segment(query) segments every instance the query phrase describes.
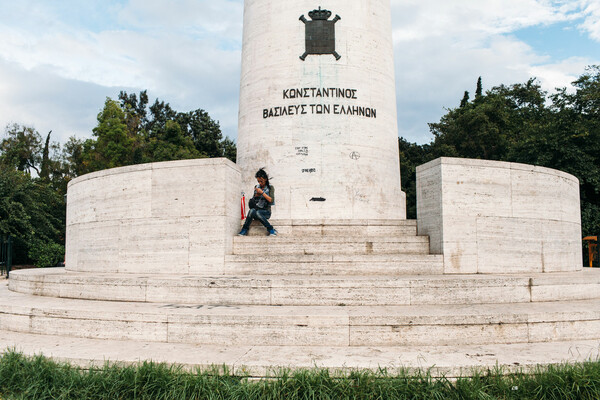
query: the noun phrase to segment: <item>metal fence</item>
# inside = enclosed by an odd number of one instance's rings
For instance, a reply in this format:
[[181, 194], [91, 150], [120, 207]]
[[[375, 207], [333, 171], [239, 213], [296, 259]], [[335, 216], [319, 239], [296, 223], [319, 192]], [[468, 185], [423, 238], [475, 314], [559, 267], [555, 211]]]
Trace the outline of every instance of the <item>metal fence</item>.
[[12, 264], [12, 239], [9, 235], [8, 237], [0, 237], [0, 276], [6, 275], [7, 279], [11, 270]]

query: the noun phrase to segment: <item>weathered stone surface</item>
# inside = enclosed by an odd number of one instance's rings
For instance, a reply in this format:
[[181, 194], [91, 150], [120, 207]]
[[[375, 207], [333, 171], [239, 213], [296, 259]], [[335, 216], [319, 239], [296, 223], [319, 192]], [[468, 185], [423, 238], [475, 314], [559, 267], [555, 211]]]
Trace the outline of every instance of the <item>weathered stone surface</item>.
[[225, 159], [201, 159], [149, 164], [112, 169], [85, 175], [70, 182], [68, 190], [66, 251], [66, 266], [69, 270], [87, 272], [196, 274], [201, 273], [215, 274], [222, 273], [225, 254], [231, 254], [234, 234], [239, 230], [240, 210], [240, 172], [236, 165]]
[[234, 237], [233, 254], [361, 254], [405, 254], [409, 253], [420, 254], [427, 254], [428, 241], [426, 237], [419, 236], [364, 238], [340, 237], [326, 237], [315, 238], [298, 236], [287, 238], [283, 236], [276, 237]]
[[[367, 263], [356, 268], [365, 271], [369, 268], [373, 275], [310, 275], [309, 271], [316, 271], [317, 267], [304, 268], [304, 264], [297, 262], [297, 267], [286, 274], [282, 268], [274, 270], [272, 275], [243, 275], [214, 277], [186, 275], [163, 275], [101, 274], [74, 273], [63, 269], [14, 271], [9, 286], [11, 291], [42, 296], [95, 300], [109, 300], [159, 303], [168, 301], [174, 304], [237, 305], [362, 305], [367, 306], [388, 305], [498, 304], [584, 300], [600, 298], [600, 273], [594, 269], [574, 273], [495, 275], [403, 275], [373, 273], [375, 269]], [[282, 262], [278, 261], [274, 264], [279, 266]]]
[[443, 270], [443, 262], [441, 257], [435, 255], [407, 254], [371, 254], [367, 255], [355, 254], [290, 254], [270, 257], [269, 263], [265, 263], [263, 254], [243, 254], [226, 256], [225, 275], [282, 275], [299, 274], [320, 276], [335, 275], [341, 276], [364, 275], [389, 275], [393, 276], [406, 275], [441, 274]]
[[599, 357], [600, 340], [581, 340], [556, 342], [495, 345], [437, 346], [334, 347], [330, 346], [230, 346], [215, 346], [178, 343], [165, 343], [78, 338], [61, 336], [26, 334], [0, 330], [0, 351], [15, 348], [27, 355], [43, 354], [59, 361], [68, 361], [85, 368], [93, 365], [100, 367], [107, 361], [125, 364], [136, 364], [143, 360], [176, 364], [191, 369], [211, 369], [215, 366], [227, 365], [232, 372], [259, 377], [271, 376], [281, 368], [323, 368], [332, 371], [349, 371], [353, 369], [369, 369], [375, 371], [385, 367], [391, 375], [399, 368], [411, 372], [425, 370], [433, 376], [443, 376], [449, 378], [470, 375], [477, 371], [484, 373], [499, 366], [506, 372], [535, 370], [538, 365], [584, 362]]
[[450, 158], [440, 158], [417, 168], [417, 195], [418, 231], [420, 235], [429, 235], [431, 252], [444, 255], [444, 273], [514, 273], [576, 271], [581, 269], [581, 226], [579, 204], [579, 184], [576, 178], [563, 172], [545, 168], [513, 163]]
[[[434, 305], [344, 306], [312, 306], [224, 305], [114, 302], [49, 298], [9, 292], [5, 286], [0, 288], [0, 294], [5, 301], [0, 306], [0, 329], [27, 333], [68, 335], [78, 337], [222, 345], [229, 344], [248, 345], [415, 346], [434, 343], [442, 345], [543, 342], [550, 341], [584, 339], [597, 339], [600, 325], [600, 299], [554, 302], [499, 304]], [[290, 287], [292, 294], [297, 281], [281, 281], [276, 288]], [[326, 299], [328, 291], [323, 283], [315, 291]], [[387, 297], [391, 304], [400, 298]], [[418, 284], [410, 283], [411, 289], [418, 288]]]
[[434, 328], [428, 325], [377, 326], [351, 326], [350, 339], [350, 345], [355, 346], [422, 346], [431, 343], [431, 335], [434, 330], [436, 345], [479, 345], [489, 343], [490, 337], [494, 337], [494, 343], [502, 344], [519, 343], [526, 343], [528, 339], [528, 333], [527, 324], [498, 324], [464, 325], [458, 324], [454, 325], [439, 325]]

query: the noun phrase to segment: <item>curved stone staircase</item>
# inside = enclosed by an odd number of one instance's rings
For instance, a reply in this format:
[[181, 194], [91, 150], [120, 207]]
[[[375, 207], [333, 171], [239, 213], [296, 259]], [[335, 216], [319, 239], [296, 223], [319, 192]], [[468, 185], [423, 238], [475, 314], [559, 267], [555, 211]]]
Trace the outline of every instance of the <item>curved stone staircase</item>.
[[427, 237], [417, 236], [416, 221], [273, 221], [280, 235], [269, 238], [262, 227], [252, 227], [250, 237], [234, 237], [233, 254], [227, 256], [224, 276], [103, 274], [75, 272], [63, 269], [13, 271], [8, 286], [0, 286], [0, 344], [4, 347], [14, 345], [28, 352], [45, 351], [59, 358], [83, 361], [152, 359], [194, 365], [223, 364], [248, 367], [259, 376], [270, 366], [321, 366], [330, 368], [433, 367], [440, 373], [455, 375], [473, 367], [491, 367], [498, 363], [512, 367], [597, 357], [600, 346], [600, 272], [590, 269], [575, 273], [500, 275], [443, 275], [442, 256], [429, 254]]

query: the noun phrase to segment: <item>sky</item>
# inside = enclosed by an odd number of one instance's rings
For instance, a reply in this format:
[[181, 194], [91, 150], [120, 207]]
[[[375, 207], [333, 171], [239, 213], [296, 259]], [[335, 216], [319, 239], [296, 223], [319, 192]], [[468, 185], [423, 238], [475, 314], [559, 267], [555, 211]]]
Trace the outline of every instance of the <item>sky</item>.
[[[0, 128], [16, 123], [33, 127], [45, 136], [51, 129], [53, 139], [63, 143], [71, 136], [86, 138], [91, 136], [106, 97], [117, 98], [121, 89], [133, 94], [146, 89], [152, 103], [157, 97], [181, 112], [203, 109], [219, 122], [224, 134], [235, 140], [237, 136], [237, 123], [243, 11], [243, 0], [0, 0]], [[427, 143], [432, 140], [428, 125], [459, 104], [465, 90], [474, 93], [478, 76], [482, 77], [484, 91], [502, 84], [522, 83], [534, 76], [548, 93], [559, 87], [567, 87], [584, 72], [587, 65], [600, 65], [600, 0], [391, 0], [399, 134], [410, 142]]]

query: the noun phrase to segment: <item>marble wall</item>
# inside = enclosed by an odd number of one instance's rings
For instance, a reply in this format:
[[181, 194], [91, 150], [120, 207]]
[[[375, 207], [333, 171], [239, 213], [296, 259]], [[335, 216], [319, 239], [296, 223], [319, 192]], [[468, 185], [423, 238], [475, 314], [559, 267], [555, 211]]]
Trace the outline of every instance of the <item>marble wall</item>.
[[417, 168], [417, 214], [419, 235], [430, 235], [430, 249], [433, 254], [444, 254], [444, 273], [508, 273], [573, 271], [582, 269], [581, 224], [578, 178], [563, 172], [546, 168], [514, 163], [454, 158], [439, 158]]
[[233, 237], [240, 225], [240, 208], [241, 176], [238, 166], [226, 159], [199, 159], [138, 165], [112, 169], [85, 175], [71, 181], [68, 188], [67, 205], [66, 268], [73, 271], [125, 273], [173, 273], [177, 274], [220, 273], [224, 264], [224, 255], [231, 253]]

